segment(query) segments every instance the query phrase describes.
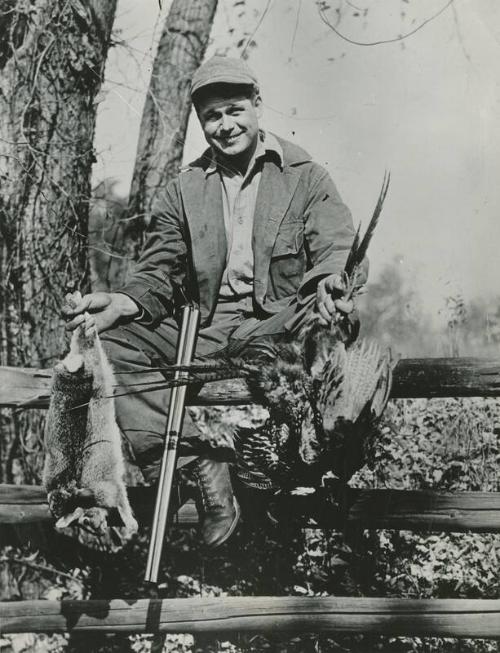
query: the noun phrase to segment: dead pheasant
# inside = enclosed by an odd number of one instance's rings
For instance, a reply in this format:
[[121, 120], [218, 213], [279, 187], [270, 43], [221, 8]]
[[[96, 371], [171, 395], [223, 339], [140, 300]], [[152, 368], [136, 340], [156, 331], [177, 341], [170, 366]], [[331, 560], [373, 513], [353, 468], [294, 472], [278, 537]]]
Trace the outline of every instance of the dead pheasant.
[[[253, 366], [246, 366], [245, 377], [251, 393], [269, 409], [270, 417], [264, 428], [235, 439], [239, 478], [248, 485], [279, 489], [319, 485], [325, 473], [332, 472], [345, 481], [364, 463], [364, 445], [372, 434], [389, 398], [392, 376], [390, 356], [375, 343], [369, 343], [364, 340], [352, 344], [353, 332], [347, 316], [341, 314], [328, 326], [323, 325], [315, 313], [298, 338], [276, 348], [273, 355], [267, 350], [267, 366], [264, 360]], [[386, 174], [373, 216], [362, 240], [358, 229], [344, 269], [344, 299], [352, 299], [360, 290], [359, 279], [363, 261], [380, 215], [389, 184], [389, 175]]]

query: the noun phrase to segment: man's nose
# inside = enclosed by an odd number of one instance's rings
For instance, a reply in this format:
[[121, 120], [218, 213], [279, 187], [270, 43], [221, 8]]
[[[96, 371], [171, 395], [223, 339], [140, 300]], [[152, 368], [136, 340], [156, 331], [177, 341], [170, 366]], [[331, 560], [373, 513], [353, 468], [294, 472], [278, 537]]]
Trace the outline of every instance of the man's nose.
[[221, 119], [220, 127], [221, 131], [226, 132], [228, 132], [232, 130], [234, 125], [234, 122], [231, 116], [225, 115], [223, 115]]

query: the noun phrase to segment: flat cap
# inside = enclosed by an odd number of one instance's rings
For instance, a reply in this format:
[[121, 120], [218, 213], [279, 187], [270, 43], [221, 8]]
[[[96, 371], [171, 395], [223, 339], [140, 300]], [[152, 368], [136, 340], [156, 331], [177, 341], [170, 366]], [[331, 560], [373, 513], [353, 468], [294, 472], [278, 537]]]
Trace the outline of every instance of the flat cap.
[[197, 91], [206, 86], [220, 83], [250, 85], [258, 86], [257, 78], [253, 72], [242, 59], [223, 56], [214, 56], [199, 67], [194, 74], [191, 85], [191, 97]]

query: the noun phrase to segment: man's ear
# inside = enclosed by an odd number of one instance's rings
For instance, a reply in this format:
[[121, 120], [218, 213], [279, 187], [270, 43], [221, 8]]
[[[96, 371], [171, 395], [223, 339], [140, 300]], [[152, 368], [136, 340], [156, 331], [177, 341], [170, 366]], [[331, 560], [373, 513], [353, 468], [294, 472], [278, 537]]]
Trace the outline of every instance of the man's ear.
[[262, 116], [263, 110], [263, 106], [262, 99], [259, 93], [256, 93], [253, 99], [253, 101], [257, 117], [260, 119]]

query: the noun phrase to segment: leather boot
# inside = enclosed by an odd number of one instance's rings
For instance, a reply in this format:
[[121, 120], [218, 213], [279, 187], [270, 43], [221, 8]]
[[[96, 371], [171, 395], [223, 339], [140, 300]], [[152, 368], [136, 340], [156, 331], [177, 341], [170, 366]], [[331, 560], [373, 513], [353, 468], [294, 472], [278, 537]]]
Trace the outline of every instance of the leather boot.
[[237, 524], [240, 514], [240, 510], [237, 500], [233, 494], [228, 464], [208, 458], [200, 457], [195, 465], [194, 473], [197, 480], [200, 493], [200, 501], [199, 512], [201, 531], [204, 543], [208, 547], [214, 548], [225, 542], [232, 534]]

